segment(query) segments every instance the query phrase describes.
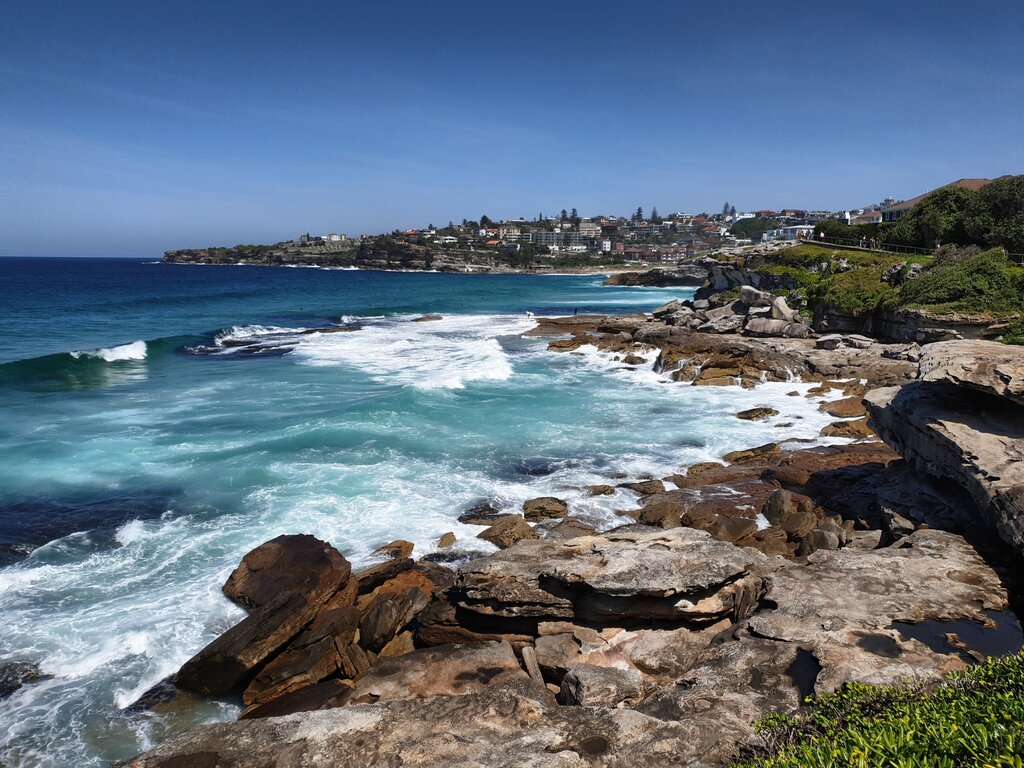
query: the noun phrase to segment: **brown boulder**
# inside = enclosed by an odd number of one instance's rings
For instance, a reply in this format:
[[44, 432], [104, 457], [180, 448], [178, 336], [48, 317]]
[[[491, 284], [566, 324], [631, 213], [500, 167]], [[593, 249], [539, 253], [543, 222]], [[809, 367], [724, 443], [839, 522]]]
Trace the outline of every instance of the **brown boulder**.
[[839, 400], [823, 403], [819, 406], [819, 410], [837, 418], [848, 418], [864, 416], [866, 411], [860, 396], [853, 396], [843, 398]]
[[278, 598], [256, 610], [241, 622], [222, 634], [184, 664], [175, 677], [175, 684], [184, 690], [210, 696], [223, 695], [241, 685], [264, 663], [307, 625], [320, 610], [320, 602], [312, 603], [299, 593], [284, 593]]
[[249, 610], [261, 607], [283, 593], [319, 594], [325, 591], [336, 591], [349, 578], [351, 567], [347, 560], [329, 544], [310, 535], [282, 535], [263, 544], [246, 554], [239, 565], [229, 576], [223, 587], [224, 594], [234, 602]]
[[290, 642], [287, 647], [259, 672], [243, 693], [243, 702], [248, 707], [259, 706], [290, 692], [311, 686], [336, 673], [341, 666], [338, 647], [342, 648], [353, 641], [359, 623], [359, 612], [353, 608], [341, 608], [320, 613], [308, 628]]
[[748, 464], [766, 460], [781, 453], [781, 449], [778, 443], [769, 443], [754, 448], [730, 452], [724, 455], [723, 459], [731, 464]]
[[376, 549], [371, 555], [378, 557], [386, 557], [390, 559], [399, 560], [409, 558], [413, 552], [414, 546], [413, 542], [402, 540], [395, 540]]
[[640, 672], [634, 669], [623, 669], [583, 663], [572, 667], [562, 679], [558, 698], [560, 703], [570, 705], [610, 708], [638, 703], [644, 696], [644, 682]]
[[592, 496], [611, 495], [615, 493], [615, 487], [607, 484], [598, 484], [590, 487], [590, 495]]
[[675, 528], [681, 526], [681, 516], [687, 511], [683, 505], [671, 501], [651, 503], [640, 509], [635, 513], [638, 521], [643, 524], [665, 528]]
[[489, 542], [502, 549], [507, 548], [520, 541], [540, 538], [537, 532], [522, 517], [514, 516], [509, 518], [502, 520], [483, 531], [476, 537]]
[[642, 495], [651, 495], [665, 492], [665, 487], [662, 481], [654, 479], [644, 481], [624, 483], [619, 484], [618, 487], [628, 489]]
[[773, 408], [765, 406], [760, 406], [737, 413], [736, 417], [743, 420], [761, 420], [779, 415], [779, 411]]
[[535, 522], [544, 519], [565, 517], [568, 512], [568, 506], [565, 501], [554, 497], [540, 497], [525, 501], [523, 505], [524, 517], [527, 521]]
[[383, 594], [369, 606], [366, 612], [359, 621], [359, 630], [360, 634], [359, 645], [367, 651], [378, 653], [428, 605], [431, 596], [419, 588], [413, 587], [402, 593]]
[[821, 429], [820, 434], [825, 437], [836, 437], [843, 438], [862, 439], [874, 436], [874, 433], [868, 425], [866, 416], [864, 418], [840, 421], [827, 425]]

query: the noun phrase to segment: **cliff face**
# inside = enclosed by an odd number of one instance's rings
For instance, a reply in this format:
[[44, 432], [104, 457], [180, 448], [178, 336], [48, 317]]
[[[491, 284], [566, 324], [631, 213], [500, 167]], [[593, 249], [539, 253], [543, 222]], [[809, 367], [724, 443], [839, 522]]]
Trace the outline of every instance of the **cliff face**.
[[1024, 554], [1024, 402], [1021, 395], [1024, 378], [1024, 349], [988, 342], [954, 341], [927, 345], [922, 352], [919, 380], [906, 385], [873, 390], [864, 397], [872, 427], [889, 445], [922, 472], [936, 478], [953, 480], [970, 494], [981, 517], [1007, 544]]

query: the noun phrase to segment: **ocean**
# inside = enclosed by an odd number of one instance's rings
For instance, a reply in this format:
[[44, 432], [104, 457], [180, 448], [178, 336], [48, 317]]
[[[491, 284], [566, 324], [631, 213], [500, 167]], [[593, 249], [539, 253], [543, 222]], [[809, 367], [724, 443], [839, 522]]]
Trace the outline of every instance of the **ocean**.
[[[469, 275], [225, 266], [165, 265], [140, 259], [0, 259], [0, 634], [0, 661], [35, 661], [49, 677], [0, 701], [0, 764], [7, 766], [101, 766], [130, 756], [195, 724], [236, 717], [236, 701], [188, 701], [147, 710], [129, 705], [244, 614], [220, 593], [221, 584], [247, 550], [282, 533], [310, 533], [329, 541], [358, 567], [371, 563], [373, 549], [398, 537], [413, 541], [419, 554], [431, 552], [439, 535], [452, 530], [465, 550], [492, 549], [474, 536], [482, 529], [457, 523], [459, 513], [482, 499], [512, 511], [534, 496], [555, 495], [567, 500], [573, 513], [608, 527], [624, 522], [619, 511], [637, 506], [631, 490], [592, 498], [586, 486], [671, 472], [782, 436], [814, 438], [829, 420], [811, 399], [785, 396], [810, 384], [769, 382], [755, 389], [688, 386], [644, 367], [635, 370], [590, 347], [568, 355], [546, 351], [546, 340], [523, 336], [536, 316], [647, 311], [691, 290], [607, 287], [600, 276]], [[782, 413], [764, 423], [736, 420], [735, 412], [768, 403]], [[425, 313], [442, 319], [417, 323]]]

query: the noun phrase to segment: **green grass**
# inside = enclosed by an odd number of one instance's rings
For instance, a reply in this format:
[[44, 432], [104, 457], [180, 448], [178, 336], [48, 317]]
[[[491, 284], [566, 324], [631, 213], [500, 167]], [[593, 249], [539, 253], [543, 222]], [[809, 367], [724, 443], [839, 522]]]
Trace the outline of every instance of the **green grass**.
[[859, 768], [1024, 768], [1024, 654], [1000, 658], [992, 657], [980, 665], [950, 676], [941, 685], [892, 687], [849, 683], [835, 693], [816, 698], [807, 713], [792, 715], [772, 715], [755, 725], [765, 744], [748, 761], [735, 764], [737, 768], [836, 768], [849, 766]]

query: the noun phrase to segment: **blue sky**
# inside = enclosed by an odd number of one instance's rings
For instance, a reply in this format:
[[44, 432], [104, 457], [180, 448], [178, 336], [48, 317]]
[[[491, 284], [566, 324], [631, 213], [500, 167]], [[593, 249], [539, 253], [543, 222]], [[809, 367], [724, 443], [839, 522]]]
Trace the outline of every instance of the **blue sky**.
[[528, 217], [575, 207], [584, 215], [650, 210], [718, 211], [727, 199], [739, 208], [853, 207], [892, 196], [906, 198], [957, 178], [1024, 172], [1024, 2], [806, 3], [584, 2], [171, 3], [0, 1], [0, 255], [104, 255], [154, 257], [174, 247], [278, 241], [306, 231], [358, 234], [479, 217]]

